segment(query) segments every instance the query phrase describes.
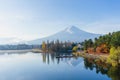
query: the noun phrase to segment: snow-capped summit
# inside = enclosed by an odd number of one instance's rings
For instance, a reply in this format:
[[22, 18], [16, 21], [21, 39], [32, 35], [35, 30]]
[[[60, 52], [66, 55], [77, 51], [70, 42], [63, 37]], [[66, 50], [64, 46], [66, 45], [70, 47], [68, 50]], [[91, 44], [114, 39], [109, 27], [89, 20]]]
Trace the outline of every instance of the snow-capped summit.
[[77, 31], [78, 29], [78, 28], [74, 26], [69, 26], [71, 27], [68, 27], [64, 30], [67, 32], [72, 34], [73, 33]]
[[91, 33], [81, 30], [78, 28], [74, 26], [69, 26], [71, 27], [68, 27], [61, 31], [53, 35], [43, 38], [31, 41], [28, 41], [29, 44], [40, 44], [44, 41], [48, 41], [47, 40], [51, 41], [55, 40], [66, 41], [79, 42], [81, 42], [85, 40], [86, 39], [94, 39], [95, 37], [99, 37], [100, 35], [101, 34], [97, 34]]

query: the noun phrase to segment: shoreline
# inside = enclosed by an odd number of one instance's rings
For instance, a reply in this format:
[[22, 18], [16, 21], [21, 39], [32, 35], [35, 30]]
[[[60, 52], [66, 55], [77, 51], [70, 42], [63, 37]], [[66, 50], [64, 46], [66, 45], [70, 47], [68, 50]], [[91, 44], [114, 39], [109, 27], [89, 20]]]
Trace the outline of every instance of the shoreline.
[[31, 52], [33, 50], [31, 49], [27, 49], [25, 50], [0, 50], [0, 53], [20, 53]]
[[109, 57], [109, 54], [95, 54], [83, 53], [77, 52], [77, 55], [81, 56], [85, 58], [93, 58], [94, 59], [102, 57], [106, 59]]
[[109, 54], [92, 54], [86, 53], [76, 52], [78, 53], [73, 53], [73, 55], [78, 56], [80, 56], [84, 58], [91, 58], [95, 60], [98, 59], [102, 60], [102, 62], [106, 62], [108, 57], [109, 57]]
[[[81, 52], [75, 52], [77, 53], [73, 53], [73, 55], [82, 57], [86, 59], [93, 59], [93, 60], [95, 63], [100, 61], [101, 62], [109, 65], [113, 65], [114, 67], [114, 63], [110, 62], [110, 64], [107, 60], [109, 56], [109, 54], [92, 54]], [[120, 65], [120, 60], [118, 63], [118, 66], [120, 66], [119, 63]]]
[[0, 50], [0, 54], [9, 53], [22, 53], [31, 52], [38, 53], [42, 53], [42, 50], [38, 49], [25, 49], [21, 50]]

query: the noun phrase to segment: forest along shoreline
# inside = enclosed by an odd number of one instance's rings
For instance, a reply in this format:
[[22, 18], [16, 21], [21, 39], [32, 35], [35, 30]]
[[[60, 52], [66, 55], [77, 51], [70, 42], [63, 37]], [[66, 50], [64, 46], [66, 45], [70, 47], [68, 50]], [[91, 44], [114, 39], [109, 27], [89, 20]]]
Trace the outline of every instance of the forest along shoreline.
[[[113, 66], [120, 66], [120, 31], [118, 31], [116, 32], [110, 33], [99, 37], [94, 39], [95, 40], [90, 39], [86, 40], [81, 43], [80, 43], [82, 47], [80, 48], [76, 45], [75, 47], [74, 45], [73, 51], [75, 52], [74, 55], [82, 56], [82, 57], [94, 59], [95, 62], [98, 61], [108, 64], [112, 65]], [[79, 48], [79, 52], [78, 50]]]

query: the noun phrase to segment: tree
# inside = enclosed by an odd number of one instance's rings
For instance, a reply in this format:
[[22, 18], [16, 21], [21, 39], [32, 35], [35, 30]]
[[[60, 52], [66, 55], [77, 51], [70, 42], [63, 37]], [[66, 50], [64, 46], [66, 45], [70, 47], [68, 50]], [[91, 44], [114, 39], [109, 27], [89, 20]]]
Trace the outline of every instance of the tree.
[[113, 32], [111, 42], [111, 46], [116, 47], [116, 48], [120, 46], [120, 31], [116, 32]]
[[93, 47], [93, 43], [92, 39], [89, 39], [88, 42], [88, 47]]
[[77, 52], [78, 48], [77, 46], [74, 46], [72, 50], [73, 52]]
[[115, 66], [119, 65], [120, 55], [120, 47], [117, 48], [113, 47], [110, 49], [110, 54], [108, 60], [108, 62], [111, 62], [113, 66]]
[[84, 48], [84, 50], [87, 50], [88, 46], [88, 41], [86, 39], [83, 44]]
[[93, 48], [95, 52], [96, 50], [98, 52], [99, 51], [101, 53], [109, 53], [110, 52], [110, 48], [115, 47], [116, 48], [120, 47], [120, 31], [118, 31], [116, 32], [111, 33], [98, 37], [100, 38], [95, 38], [94, 41], [94, 43], [91, 39], [87, 40], [86, 40], [82, 43], [84, 43], [83, 46], [85, 51], [87, 51], [88, 48]]
[[46, 46], [47, 47], [45, 42], [43, 42], [42, 45], [42, 49], [45, 53], [46, 50]]
[[45, 51], [50, 52], [67, 52], [71, 50], [72, 50], [73, 46], [71, 42], [68, 42], [64, 41], [66, 42], [61, 42], [58, 40], [49, 42], [48, 39], [46, 44], [45, 41], [42, 43], [42, 49], [45, 53]]
[[86, 53], [87, 51], [87, 49], [93, 47], [94, 44], [93, 43], [92, 39], [88, 39], [90, 40], [85, 40], [83, 43], [83, 47], [85, 51]]

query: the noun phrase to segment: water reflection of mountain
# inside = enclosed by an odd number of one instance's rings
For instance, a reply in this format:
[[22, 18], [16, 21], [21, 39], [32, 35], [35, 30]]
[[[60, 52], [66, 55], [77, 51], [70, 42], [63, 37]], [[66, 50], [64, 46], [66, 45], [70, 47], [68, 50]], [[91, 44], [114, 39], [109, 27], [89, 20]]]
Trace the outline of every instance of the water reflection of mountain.
[[72, 58], [66, 62], [68, 63], [68, 64], [75, 67], [76, 66], [77, 66], [84, 61], [83, 60], [82, 58]]

